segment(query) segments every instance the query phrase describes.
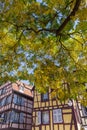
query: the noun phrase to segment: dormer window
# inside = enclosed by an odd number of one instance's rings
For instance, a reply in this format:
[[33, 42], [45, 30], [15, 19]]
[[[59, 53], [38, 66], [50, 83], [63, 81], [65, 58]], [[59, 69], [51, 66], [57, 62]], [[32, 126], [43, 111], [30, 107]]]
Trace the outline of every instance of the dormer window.
[[24, 92], [24, 86], [20, 86], [19, 89], [20, 92]]
[[42, 94], [41, 97], [42, 101], [48, 101], [49, 98], [48, 93], [44, 93], [46, 94]]

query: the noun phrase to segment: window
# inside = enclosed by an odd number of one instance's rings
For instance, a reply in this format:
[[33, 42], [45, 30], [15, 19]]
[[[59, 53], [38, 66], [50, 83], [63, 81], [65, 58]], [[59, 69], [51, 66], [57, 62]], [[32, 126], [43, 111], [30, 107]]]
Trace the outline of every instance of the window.
[[12, 123], [14, 121], [15, 113], [14, 111], [11, 111], [10, 118], [10, 122]]
[[49, 111], [43, 111], [42, 114], [42, 124], [49, 124]]
[[82, 106], [82, 108], [83, 116], [87, 116], [87, 106], [85, 107]]
[[10, 95], [9, 95], [6, 100], [6, 104], [12, 103], [11, 102], [12, 96]]
[[0, 100], [0, 105], [1, 107], [6, 105], [10, 103], [11, 103], [12, 96], [10, 94], [6, 99], [6, 97]]
[[48, 101], [49, 98], [48, 93], [44, 93], [46, 94], [42, 94], [41, 97], [42, 101]]
[[22, 97], [18, 96], [17, 97], [17, 102], [16, 103], [20, 105], [21, 105]]
[[4, 112], [6, 113], [2, 113], [0, 117], [1, 119], [1, 123], [9, 123], [10, 119], [9, 121], [10, 117], [10, 112]]
[[10, 116], [11, 112], [9, 112], [11, 111], [7, 112], [7, 116], [6, 121], [8, 124], [10, 121]]
[[0, 106], [4, 106], [6, 102], [6, 97], [2, 99], [0, 103]]
[[20, 112], [22, 113], [20, 113], [16, 111], [12, 111], [11, 113], [10, 122], [17, 123], [24, 123], [24, 113]]
[[36, 117], [36, 125], [44, 124], [46, 124], [44, 125], [49, 124], [50, 120], [49, 115], [49, 111], [38, 111]]
[[17, 123], [18, 123], [19, 119], [19, 113], [18, 112], [12, 111], [11, 113], [10, 122]]
[[6, 88], [5, 87], [1, 89], [1, 95], [6, 93]]
[[24, 123], [24, 113], [21, 112], [20, 114], [20, 118], [19, 122], [22, 123]]
[[61, 109], [57, 109], [53, 110], [53, 123], [62, 123], [63, 121], [62, 117], [62, 113]]
[[20, 92], [24, 92], [24, 86], [20, 86], [19, 89]]
[[18, 105], [22, 105], [23, 106], [25, 102], [25, 99], [22, 97], [16, 94], [14, 94], [13, 103]]
[[19, 113], [17, 112], [15, 112], [15, 116], [13, 122], [18, 123], [19, 119]]
[[0, 88], [0, 96], [2, 91]]
[[1, 123], [4, 123], [4, 114], [3, 112], [0, 116], [1, 116]]
[[0, 125], [3, 121], [2, 114], [0, 114]]
[[38, 111], [36, 117], [36, 125], [40, 125], [41, 123], [41, 111]]

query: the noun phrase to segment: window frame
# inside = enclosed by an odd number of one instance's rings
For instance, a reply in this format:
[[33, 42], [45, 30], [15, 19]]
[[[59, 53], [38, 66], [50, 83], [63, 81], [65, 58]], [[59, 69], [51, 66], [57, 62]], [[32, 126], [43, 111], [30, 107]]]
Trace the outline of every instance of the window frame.
[[[41, 124], [44, 125], [49, 125], [50, 123], [50, 111], [48, 110], [43, 110], [45, 111], [41, 111]], [[46, 117], [48, 112], [48, 122], [47, 123], [45, 122], [43, 122], [43, 115], [46, 111], [47, 112], [46, 115]], [[46, 121], [47, 117], [45, 120]]]
[[24, 91], [24, 86], [20, 85], [22, 86], [19, 86], [19, 91], [23, 93]]
[[82, 106], [82, 113], [84, 117], [87, 117], [87, 105], [86, 107]]
[[[44, 102], [49, 101], [49, 93], [47, 91], [46, 93], [42, 93], [41, 96], [41, 101]], [[44, 99], [44, 97], [47, 93], [48, 98]]]
[[[53, 124], [59, 124], [63, 123], [63, 116], [62, 109], [60, 108], [56, 108], [58, 109], [53, 109], [52, 114], [53, 120]], [[58, 117], [61, 116], [61, 121], [59, 121]], [[56, 123], [54, 119], [56, 117], [54, 116], [58, 116], [56, 118]], [[54, 114], [55, 110], [57, 112], [58, 113]], [[61, 113], [58, 112], [59, 110], [60, 112]]]
[[36, 125], [41, 125], [42, 124], [41, 121], [41, 111], [37, 111], [36, 114]]
[[5, 94], [6, 92], [6, 87], [2, 87], [4, 88], [0, 89], [0, 96]]
[[25, 106], [25, 98], [19, 95], [14, 93], [13, 99], [13, 103], [20, 106]]

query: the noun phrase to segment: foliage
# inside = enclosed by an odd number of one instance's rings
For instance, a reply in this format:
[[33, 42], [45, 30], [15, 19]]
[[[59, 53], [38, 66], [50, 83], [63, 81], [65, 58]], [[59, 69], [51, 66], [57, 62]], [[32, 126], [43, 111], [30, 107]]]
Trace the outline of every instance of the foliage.
[[0, 3], [0, 82], [1, 84], [9, 80], [13, 81], [19, 79], [30, 80], [30, 82], [34, 83], [37, 89], [42, 92], [47, 91], [49, 87], [54, 90], [53, 93], [56, 93], [60, 100], [65, 100], [69, 98], [76, 98], [80, 94], [87, 97], [87, 93], [84, 92], [86, 88], [85, 84], [87, 81], [87, 0], [42, 0], [39, 2], [35, 0], [1, 0]]

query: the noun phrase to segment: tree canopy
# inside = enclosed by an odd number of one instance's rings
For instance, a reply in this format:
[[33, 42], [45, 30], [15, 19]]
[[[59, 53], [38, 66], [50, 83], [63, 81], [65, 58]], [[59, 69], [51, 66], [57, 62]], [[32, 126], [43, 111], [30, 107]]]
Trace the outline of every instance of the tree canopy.
[[87, 0], [0, 0], [0, 83], [2, 84], [8, 80], [12, 81], [20, 79], [28, 80], [35, 85], [40, 92], [45, 92], [51, 87], [53, 95], [57, 95], [58, 99], [63, 100], [70, 98], [76, 98], [80, 93], [83, 97], [87, 98], [86, 86], [87, 80]]

